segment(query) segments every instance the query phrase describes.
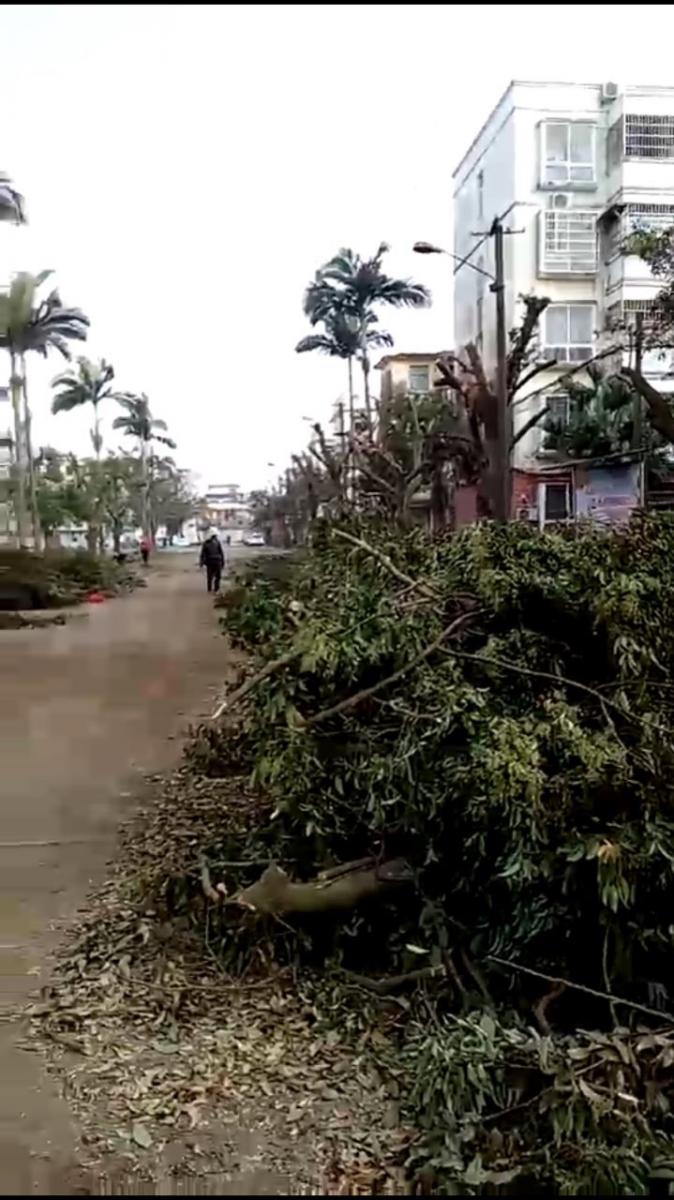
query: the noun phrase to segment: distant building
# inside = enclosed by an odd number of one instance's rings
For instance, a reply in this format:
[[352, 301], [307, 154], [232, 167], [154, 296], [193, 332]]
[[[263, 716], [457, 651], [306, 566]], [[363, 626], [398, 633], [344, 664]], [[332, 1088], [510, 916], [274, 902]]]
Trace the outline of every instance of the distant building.
[[376, 369], [381, 372], [380, 399], [383, 407], [397, 395], [413, 393], [422, 394], [427, 393], [434, 388], [435, 364], [447, 351], [421, 353], [398, 353], [384, 356], [376, 365]]
[[230, 538], [232, 544], [240, 543], [245, 533], [252, 526], [253, 512], [248, 498], [236, 484], [210, 484], [203, 498], [199, 511], [199, 522], [203, 530], [211, 525], [225, 536]]

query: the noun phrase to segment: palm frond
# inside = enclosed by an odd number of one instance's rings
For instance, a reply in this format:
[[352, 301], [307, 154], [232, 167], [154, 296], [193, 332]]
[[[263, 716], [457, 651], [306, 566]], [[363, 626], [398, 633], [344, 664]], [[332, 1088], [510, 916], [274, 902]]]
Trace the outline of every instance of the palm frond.
[[16, 224], [26, 224], [26, 214], [24, 197], [17, 191], [8, 175], [0, 171], [0, 221], [12, 221]]
[[317, 351], [325, 353], [332, 356], [335, 354], [335, 344], [334, 340], [325, 335], [309, 335], [300, 340], [295, 347], [296, 352], [300, 353]]

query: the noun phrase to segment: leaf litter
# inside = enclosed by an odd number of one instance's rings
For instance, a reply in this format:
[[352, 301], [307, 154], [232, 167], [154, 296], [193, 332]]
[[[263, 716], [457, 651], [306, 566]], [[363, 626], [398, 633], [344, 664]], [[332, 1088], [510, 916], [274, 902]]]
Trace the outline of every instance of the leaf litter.
[[311, 976], [262, 962], [255, 975], [229, 976], [189, 923], [169, 920], [156, 902], [160, 881], [181, 875], [198, 860], [198, 844], [214, 845], [233, 812], [250, 821], [256, 814], [256, 801], [234, 780], [199, 780], [183, 767], [166, 781], [154, 776], [155, 800], [122, 830], [118, 855], [105, 884], [93, 893], [59, 949], [50, 984], [28, 1011], [31, 1050], [37, 1048], [59, 1081], [79, 1124], [79, 1165], [100, 1181], [118, 1175], [146, 1181], [191, 1176], [201, 1192], [214, 1174], [239, 1188], [265, 1194], [405, 1194], [402, 1166], [413, 1133], [397, 1121], [395, 1079], [377, 1067], [375, 1047], [387, 1041], [378, 1030], [373, 1038], [353, 1019], [342, 1027], [334, 1003], [322, 1004]]

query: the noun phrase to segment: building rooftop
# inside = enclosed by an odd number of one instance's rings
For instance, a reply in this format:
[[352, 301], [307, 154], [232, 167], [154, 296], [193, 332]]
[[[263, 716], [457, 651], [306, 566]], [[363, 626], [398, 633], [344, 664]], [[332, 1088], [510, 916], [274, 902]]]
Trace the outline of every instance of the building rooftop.
[[375, 365], [375, 369], [382, 370], [390, 363], [395, 362], [414, 362], [424, 363], [430, 361], [434, 361], [450, 353], [447, 349], [430, 352], [400, 352], [395, 354], [383, 356]]

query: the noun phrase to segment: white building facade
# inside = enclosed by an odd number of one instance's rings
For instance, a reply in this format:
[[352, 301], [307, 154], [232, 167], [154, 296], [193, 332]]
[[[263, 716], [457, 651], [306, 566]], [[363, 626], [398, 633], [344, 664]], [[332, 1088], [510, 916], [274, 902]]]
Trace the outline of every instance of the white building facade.
[[[557, 367], [534, 378], [520, 395], [538, 393], [513, 408], [514, 429], [520, 429], [547, 399], [540, 389], [554, 384], [561, 374], [609, 345], [623, 343], [627, 335], [615, 332], [617, 326], [647, 310], [660, 286], [641, 259], [620, 253], [625, 234], [636, 228], [674, 226], [674, 87], [512, 82], [476, 137], [454, 173], [455, 254], [490, 273], [494, 273], [493, 238], [480, 239], [497, 215], [513, 233], [504, 238], [506, 326], [513, 329], [521, 314], [521, 294], [548, 296], [551, 301], [540, 322], [539, 357], [557, 359]], [[474, 341], [480, 346], [488, 373], [493, 373], [496, 355], [495, 298], [485, 277], [463, 265], [455, 275], [455, 346]], [[541, 427], [528, 433], [516, 447], [514, 466], [529, 471], [543, 464]], [[652, 352], [644, 355], [644, 372], [662, 390], [674, 390], [671, 354]], [[559, 392], [549, 401], [550, 411], [563, 416], [567, 401]]]

